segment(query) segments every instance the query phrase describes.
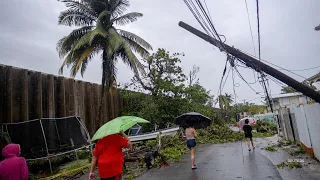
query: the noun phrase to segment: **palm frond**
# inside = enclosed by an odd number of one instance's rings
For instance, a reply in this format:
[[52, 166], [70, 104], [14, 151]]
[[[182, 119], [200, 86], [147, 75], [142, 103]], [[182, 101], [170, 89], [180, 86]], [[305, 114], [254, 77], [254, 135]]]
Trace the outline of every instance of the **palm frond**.
[[90, 46], [91, 33], [94, 31], [90, 31], [92, 32], [89, 32], [83, 36], [74, 44], [74, 48], [72, 49], [77, 50], [84, 47]]
[[[120, 49], [120, 48], [124, 42], [123, 37], [122, 39], [114, 28], [110, 28], [108, 31], [108, 42], [109, 48], [107, 52], [108, 52], [108, 57], [109, 57], [115, 52]], [[111, 50], [113, 51], [110, 51]]]
[[136, 21], [138, 18], [143, 16], [143, 14], [142, 13], [132, 12], [133, 13], [129, 13], [114, 19], [111, 21], [114, 23], [121, 26]]
[[82, 11], [78, 9], [68, 9], [66, 10], [61, 12], [58, 19], [58, 24], [62, 25], [71, 26], [89, 26], [93, 25], [96, 19], [97, 18], [90, 15], [90, 14], [84, 11]]
[[59, 57], [62, 58], [71, 50], [73, 45], [84, 35], [92, 30], [94, 26], [85, 26], [80, 28], [79, 28], [72, 31], [68, 36], [64, 37], [58, 41], [56, 48], [59, 54]]
[[144, 74], [146, 73], [144, 67], [132, 51], [128, 45], [129, 44], [123, 43], [122, 48], [121, 50], [117, 52], [118, 56], [122, 59], [122, 61], [126, 64], [133, 70], [135, 74], [140, 74], [137, 72], [142, 72], [140, 73]]
[[59, 74], [63, 74], [63, 70], [66, 65], [68, 69], [70, 65], [74, 63], [73, 62], [81, 56], [82, 52], [85, 49], [80, 49], [78, 50], [71, 50], [65, 58], [64, 61], [61, 66], [59, 70]]
[[87, 48], [83, 51], [81, 55], [77, 60], [78, 61], [73, 62], [73, 67], [71, 69], [71, 76], [74, 77], [75, 77], [80, 68], [82, 64], [91, 54], [94, 50], [94, 48], [93, 47], [89, 47]]
[[116, 18], [117, 17], [121, 16], [127, 9], [130, 5], [128, 0], [110, 0], [109, 2], [111, 6], [110, 9], [110, 10], [112, 13], [112, 17]]
[[93, 17], [97, 17], [97, 13], [91, 8], [90, 3], [90, 2], [85, 1], [69, 0], [62, 0], [61, 2], [65, 3], [66, 7], [73, 9], [77, 9], [81, 11], [85, 12], [89, 14]]
[[143, 47], [148, 50], [152, 50], [152, 46], [150, 44], [140, 37], [136, 35], [135, 34], [124, 30], [118, 29], [118, 33], [122, 36], [132, 40], [136, 42]]
[[90, 34], [89, 44], [92, 45], [93, 45], [94, 40], [95, 40], [100, 37], [104, 39], [108, 37], [108, 36], [107, 32], [102, 28], [103, 27], [97, 26]]
[[146, 58], [151, 54], [143, 47], [139, 45], [139, 44], [132, 40], [128, 38], [124, 37], [122, 37], [133, 51], [139, 54], [141, 57]]

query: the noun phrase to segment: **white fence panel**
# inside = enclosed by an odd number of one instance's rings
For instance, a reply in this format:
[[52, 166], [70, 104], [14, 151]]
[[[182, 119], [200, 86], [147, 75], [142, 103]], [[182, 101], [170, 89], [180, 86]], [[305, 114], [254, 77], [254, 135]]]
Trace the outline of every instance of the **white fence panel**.
[[298, 129], [298, 132], [300, 140], [303, 144], [309, 148], [313, 147], [311, 145], [311, 144], [309, 132], [307, 121], [305, 113], [304, 108], [303, 106], [299, 107], [294, 107], [294, 112]]
[[316, 103], [317, 104], [307, 105], [304, 107], [306, 118], [307, 118], [310, 135], [311, 142], [315, 157], [320, 160], [320, 104]]

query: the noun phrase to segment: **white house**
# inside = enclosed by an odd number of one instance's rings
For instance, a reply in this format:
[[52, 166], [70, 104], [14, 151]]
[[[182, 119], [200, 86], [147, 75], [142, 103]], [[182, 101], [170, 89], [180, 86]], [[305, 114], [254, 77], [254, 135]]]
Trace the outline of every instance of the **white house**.
[[292, 113], [293, 111], [293, 107], [301, 105], [306, 104], [312, 100], [301, 93], [285, 93], [287, 94], [282, 94], [272, 95], [272, 97], [274, 113], [277, 114], [280, 108], [289, 108]]
[[307, 81], [311, 84], [315, 86], [319, 91], [320, 87], [320, 83], [319, 85], [320, 79], [320, 72], [311, 77], [305, 80]]

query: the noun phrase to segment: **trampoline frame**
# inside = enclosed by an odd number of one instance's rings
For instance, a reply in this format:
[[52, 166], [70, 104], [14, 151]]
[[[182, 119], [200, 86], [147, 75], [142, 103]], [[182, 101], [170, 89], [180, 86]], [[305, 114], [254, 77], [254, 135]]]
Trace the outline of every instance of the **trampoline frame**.
[[[11, 123], [3, 123], [1, 129], [1, 133], [4, 137], [4, 133], [6, 133], [7, 134], [11, 144], [11, 141], [12, 143], [10, 135], [8, 131], [7, 125], [17, 124], [21, 124], [30, 122], [35, 121], [39, 121], [41, 128], [46, 149], [47, 155], [48, 156], [30, 159], [26, 159], [27, 162], [38, 160], [47, 159], [49, 163], [50, 171], [53, 172], [52, 167], [51, 161], [50, 159], [55, 157], [74, 152], [76, 156], [77, 161], [78, 159], [77, 151], [82, 149], [89, 148], [92, 155], [92, 146], [95, 145], [91, 142], [91, 138], [89, 133], [87, 129], [81, 120], [82, 119], [78, 116], [67, 116], [69, 117], [57, 118], [43, 118], [31, 120], [23, 122]], [[89, 145], [71, 150], [67, 151], [52, 155], [50, 154], [49, 153], [48, 145], [47, 144], [45, 132], [42, 124], [42, 120], [50, 119], [55, 120], [63, 119], [67, 119], [68, 118], [76, 118], [81, 126], [84, 130], [87, 137], [87, 142]], [[60, 136], [57, 127], [56, 126], [57, 133], [60, 138]], [[4, 129], [4, 125], [5, 127], [5, 132]]]

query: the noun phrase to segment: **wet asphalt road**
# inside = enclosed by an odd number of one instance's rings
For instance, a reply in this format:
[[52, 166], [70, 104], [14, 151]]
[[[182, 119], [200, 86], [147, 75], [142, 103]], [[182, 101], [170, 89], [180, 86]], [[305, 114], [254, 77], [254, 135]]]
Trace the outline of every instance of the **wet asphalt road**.
[[202, 145], [197, 149], [196, 160], [197, 170], [191, 170], [190, 152], [188, 152], [183, 158], [181, 162], [172, 164], [168, 167], [161, 169], [153, 169], [136, 179], [139, 180], [213, 180], [282, 180], [282, 179], [277, 169], [268, 158], [261, 154], [259, 148], [253, 151], [249, 152], [245, 143], [242, 143], [243, 149], [243, 157], [242, 154], [241, 142], [236, 143], [217, 144], [209, 145]]

